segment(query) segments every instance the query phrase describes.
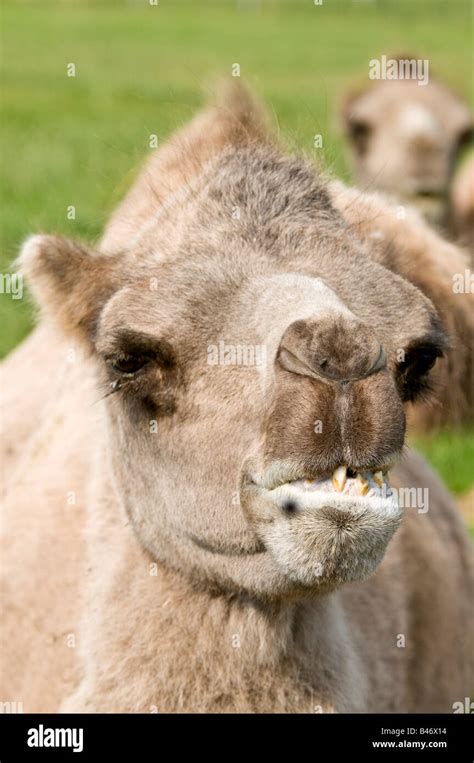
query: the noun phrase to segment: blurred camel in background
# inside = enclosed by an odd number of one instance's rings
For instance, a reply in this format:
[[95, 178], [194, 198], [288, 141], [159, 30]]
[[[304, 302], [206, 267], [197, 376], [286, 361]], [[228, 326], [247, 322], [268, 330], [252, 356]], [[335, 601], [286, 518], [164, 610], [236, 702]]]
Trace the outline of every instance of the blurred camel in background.
[[[456, 169], [461, 157], [472, 142], [474, 126], [473, 115], [461, 98], [439, 81], [430, 76], [425, 84], [415, 79], [384, 79], [371, 82], [368, 87], [350, 92], [344, 100], [342, 110], [343, 127], [350, 147], [355, 182], [364, 190], [381, 190], [417, 208], [429, 222], [444, 232], [448, 237], [466, 245], [474, 243], [474, 159], [461, 164], [458, 174]], [[413, 55], [398, 56], [389, 59], [401, 65], [420, 60]]]

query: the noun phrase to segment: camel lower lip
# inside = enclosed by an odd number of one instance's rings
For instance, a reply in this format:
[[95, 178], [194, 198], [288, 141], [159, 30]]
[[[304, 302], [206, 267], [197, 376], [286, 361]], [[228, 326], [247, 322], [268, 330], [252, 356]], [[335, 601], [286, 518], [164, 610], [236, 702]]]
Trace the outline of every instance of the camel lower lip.
[[381, 560], [390, 540], [400, 523], [402, 515], [397, 498], [397, 491], [391, 489], [385, 477], [380, 482], [378, 470], [375, 474], [364, 471], [354, 474], [341, 464], [330, 476], [313, 480], [295, 479], [266, 488], [252, 480], [246, 480], [242, 493], [246, 514], [257, 536], [287, 579], [311, 589], [366, 578]]
[[363, 472], [353, 477], [345, 477], [342, 483], [335, 483], [334, 476], [325, 479], [311, 480], [305, 480], [299, 479], [285, 483], [271, 490], [265, 491], [265, 497], [286, 511], [315, 510], [324, 507], [334, 507], [342, 510], [363, 511], [370, 510], [380, 514], [392, 515], [399, 512], [396, 496], [385, 477], [381, 479], [368, 472]]

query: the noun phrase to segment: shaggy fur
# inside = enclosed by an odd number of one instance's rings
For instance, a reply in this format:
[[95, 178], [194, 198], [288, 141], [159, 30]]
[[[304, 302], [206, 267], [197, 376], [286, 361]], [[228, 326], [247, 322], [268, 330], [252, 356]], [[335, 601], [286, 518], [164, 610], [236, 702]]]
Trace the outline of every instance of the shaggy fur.
[[[5, 496], [2, 526], [2, 701], [23, 701], [25, 711], [402, 712], [451, 711], [453, 703], [468, 695], [472, 679], [472, 561], [469, 540], [449, 496], [418, 457], [408, 452], [393, 472], [396, 485], [428, 489], [430, 510], [381, 511], [372, 501], [330, 494], [318, 509], [280, 507], [276, 498], [281, 484], [306, 476], [323, 477], [341, 464], [372, 471], [395, 465], [402, 451], [405, 427], [404, 404], [424, 388], [429, 365], [446, 346], [446, 334], [435, 308], [444, 305], [444, 274], [433, 265], [442, 296], [431, 302], [407, 268], [403, 238], [381, 201], [355, 196], [339, 185], [327, 186], [304, 161], [284, 157], [266, 140], [261, 115], [247, 95], [237, 89], [224, 103], [206, 111], [154, 155], [110, 223], [97, 252], [54, 236], [35, 236], [24, 245], [20, 261], [44, 314], [42, 327], [4, 364], [10, 475]], [[262, 364], [209, 363], [210, 352], [220, 344], [261, 349]], [[374, 246], [361, 221], [374, 203], [390, 242], [390, 255]], [[428, 265], [437, 260], [420, 229], [420, 250]], [[26, 441], [22, 452], [15, 443], [20, 430]], [[60, 327], [66, 338], [54, 334], [52, 323]]]

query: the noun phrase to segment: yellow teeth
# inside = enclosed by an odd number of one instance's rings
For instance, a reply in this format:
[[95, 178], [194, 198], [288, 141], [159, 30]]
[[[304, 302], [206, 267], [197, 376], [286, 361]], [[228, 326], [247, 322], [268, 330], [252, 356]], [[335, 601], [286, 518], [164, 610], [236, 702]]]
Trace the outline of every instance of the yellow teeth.
[[368, 482], [364, 479], [360, 473], [357, 473], [356, 479], [358, 488], [358, 493], [363, 496], [367, 494], [370, 488]]
[[347, 475], [347, 469], [345, 465], [340, 465], [342, 466], [337, 467], [333, 473], [332, 478], [332, 484], [335, 490], [339, 492], [343, 492], [346, 481]]
[[383, 487], [384, 481], [383, 471], [378, 471], [373, 474], [373, 478], [375, 482], [379, 487]]

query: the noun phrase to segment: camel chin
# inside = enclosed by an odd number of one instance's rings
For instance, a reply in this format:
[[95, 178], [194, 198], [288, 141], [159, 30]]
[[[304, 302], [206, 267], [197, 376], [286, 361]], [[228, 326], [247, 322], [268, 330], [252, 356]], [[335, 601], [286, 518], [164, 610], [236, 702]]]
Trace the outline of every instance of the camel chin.
[[389, 542], [401, 522], [402, 514], [395, 491], [389, 485], [387, 473], [382, 471], [353, 473], [344, 466], [339, 466], [330, 477], [291, 479], [271, 488], [248, 479], [243, 489], [250, 519], [258, 536], [285, 576], [293, 583], [311, 588], [331, 588], [345, 582], [363, 579], [373, 572], [382, 559]]

